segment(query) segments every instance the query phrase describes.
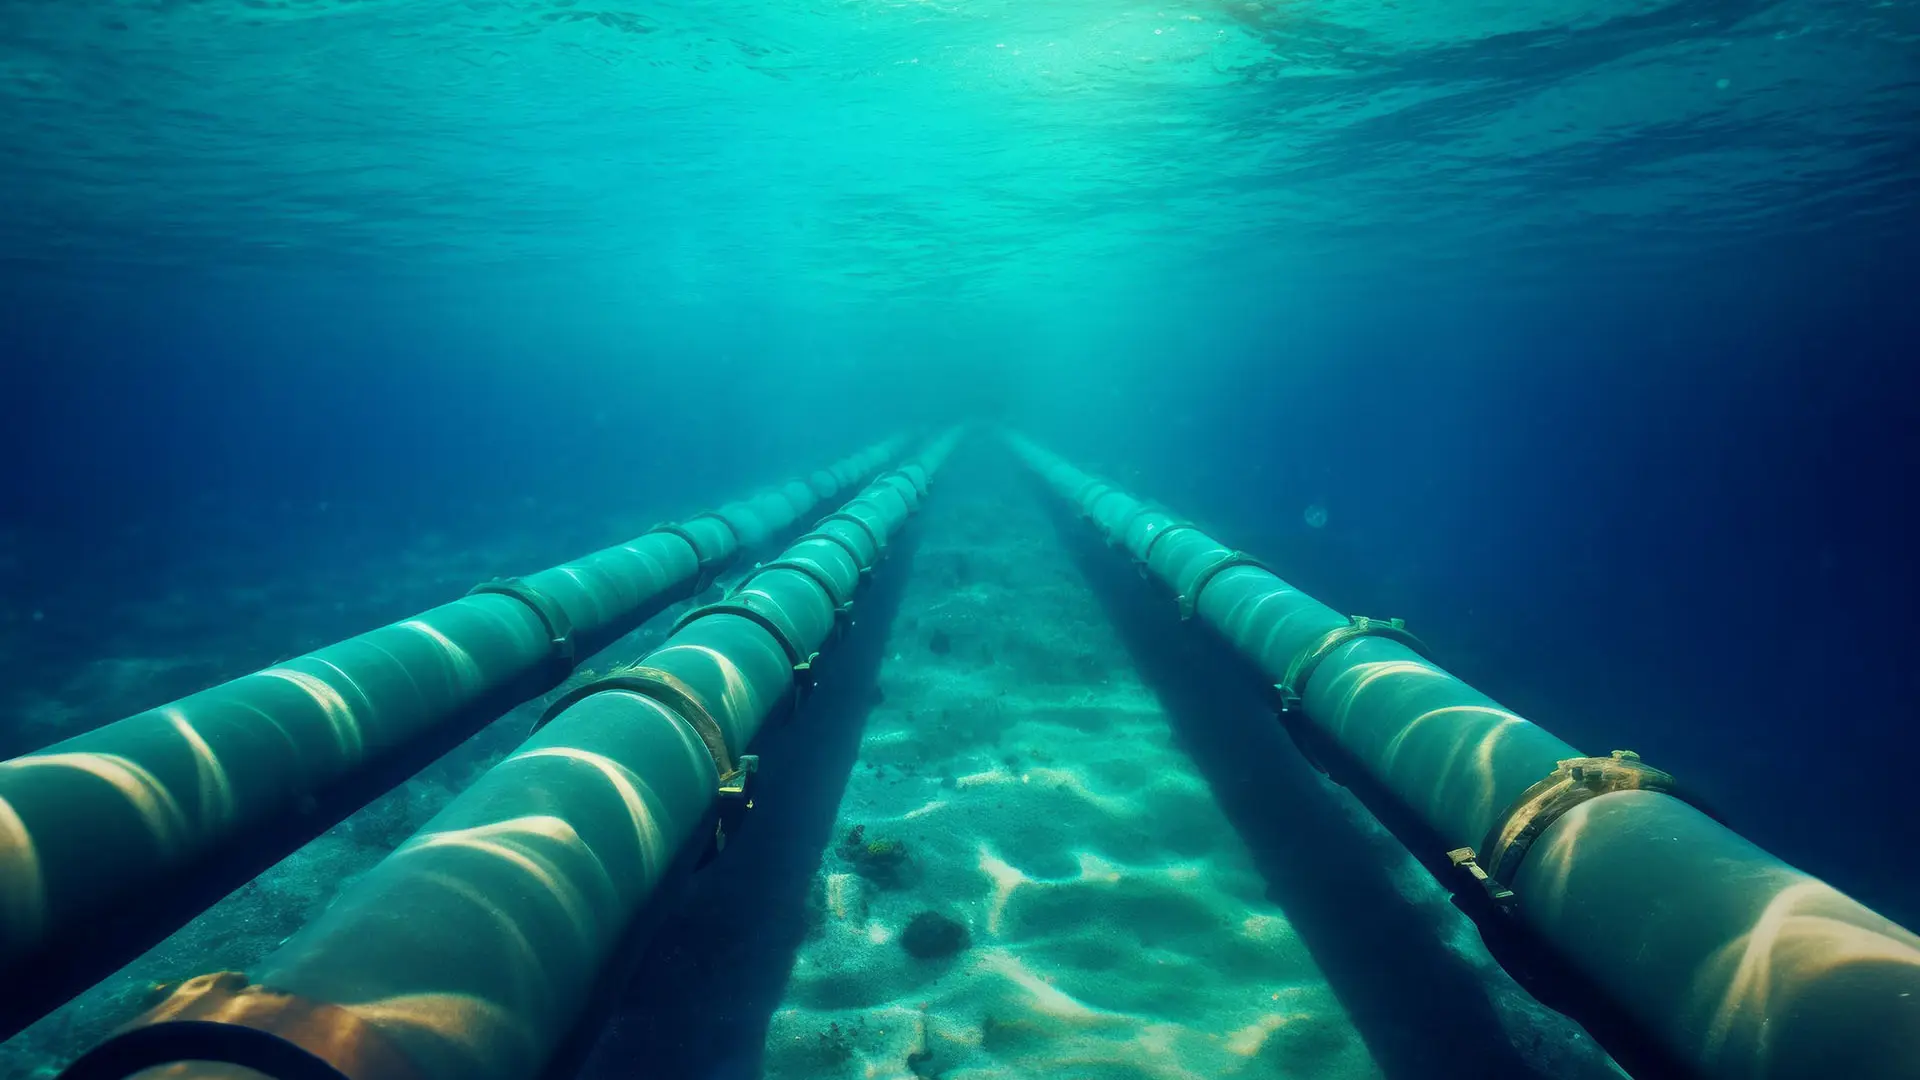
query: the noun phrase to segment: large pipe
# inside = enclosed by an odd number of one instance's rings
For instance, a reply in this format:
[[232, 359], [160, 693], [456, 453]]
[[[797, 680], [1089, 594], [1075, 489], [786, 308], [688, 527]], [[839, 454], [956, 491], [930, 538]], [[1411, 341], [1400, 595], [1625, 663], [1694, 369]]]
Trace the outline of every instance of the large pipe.
[[736, 555], [781, 534], [813, 506], [889, 461], [901, 442], [892, 439], [813, 474], [528, 577], [487, 583], [458, 600], [0, 764], [0, 1020], [0, 1038], [7, 1037], [151, 946], [223, 895], [510, 708], [559, 685], [577, 664], [676, 601], [695, 594]]
[[1092, 477], [1017, 435], [1012, 447], [1073, 509], [1175, 595], [1182, 614], [1214, 629], [1274, 685], [1283, 717], [1302, 748], [1388, 820], [1409, 818], [1439, 845], [1427, 861], [1453, 867], [1444, 877], [1492, 939], [1519, 939], [1566, 976], [1579, 1019], [1632, 1064], [1712, 1078], [1844, 1077], [1859, 1080], [1920, 1077], [1920, 937], [1754, 845], [1680, 797], [1669, 777], [1627, 755], [1593, 759], [1483, 695], [1434, 663], [1402, 625], [1344, 617], [1167, 511]]
[[574, 691], [557, 703], [531, 737], [248, 975], [218, 972], [186, 981], [150, 1012], [69, 1066], [63, 1080], [125, 1078], [152, 1068], [154, 1077], [385, 1080], [521, 1080], [545, 1074], [594, 1027], [598, 1008], [620, 984], [682, 875], [720, 848], [749, 805], [757, 759], [743, 754], [763, 725], [797, 705], [819, 650], [830, 642], [859, 585], [912, 514], [954, 441], [949, 434], [908, 464], [881, 477], [717, 603], [689, 612], [665, 642], [636, 665]]

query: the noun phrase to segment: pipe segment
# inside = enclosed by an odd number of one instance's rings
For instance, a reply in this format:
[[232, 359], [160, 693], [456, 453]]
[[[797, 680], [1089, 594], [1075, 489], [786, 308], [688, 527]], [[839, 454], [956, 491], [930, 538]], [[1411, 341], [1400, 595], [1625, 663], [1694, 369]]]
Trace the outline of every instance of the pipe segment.
[[[806, 483], [792, 482], [527, 577], [487, 583], [463, 598], [0, 764], [0, 966], [11, 974], [0, 983], [0, 1039], [10, 1035], [175, 930], [200, 910], [514, 705], [552, 689], [583, 659], [673, 603], [696, 593], [739, 552], [786, 530], [819, 502]], [[834, 463], [839, 475], [869, 474], [899, 449], [897, 438]]]
[[[565, 704], [528, 739], [248, 975], [214, 972], [185, 981], [145, 1015], [71, 1065], [62, 1080], [122, 1079], [151, 1068], [184, 1080], [246, 1075], [281, 1080], [517, 1080], [545, 1075], [593, 1029], [596, 1011], [619, 985], [685, 873], [725, 842], [729, 806], [745, 809], [756, 759], [743, 755], [763, 726], [792, 706], [807, 675], [794, 658], [810, 658], [831, 641], [838, 613], [871, 563], [853, 563], [834, 542], [811, 537], [757, 568], [726, 600], [691, 612], [659, 648]], [[897, 486], [882, 478], [845, 505], [890, 540], [914, 511]], [[922, 478], [934, 472], [951, 441], [941, 440], [922, 455]]]
[[1304, 673], [1290, 727], [1311, 757], [1331, 757], [1359, 796], [1382, 814], [1413, 818], [1463, 870], [1448, 881], [1493, 940], [1516, 932], [1559, 966], [1632, 1046], [1652, 1046], [1651, 1062], [1715, 1080], [1843, 1076], [1856, 1080], [1920, 1077], [1920, 937], [1754, 845], [1668, 790], [1629, 785], [1595, 794], [1549, 819], [1501, 880], [1486, 877], [1475, 856], [1505, 845], [1540, 798], [1540, 781], [1620, 767], [1639, 771], [1637, 760], [1592, 759], [1434, 664], [1395, 624], [1362, 624], [1332, 610], [1179, 517], [1087, 474], [1024, 438], [1009, 436], [1013, 450], [1102, 535], [1173, 592], [1184, 616], [1204, 622], [1279, 688]]

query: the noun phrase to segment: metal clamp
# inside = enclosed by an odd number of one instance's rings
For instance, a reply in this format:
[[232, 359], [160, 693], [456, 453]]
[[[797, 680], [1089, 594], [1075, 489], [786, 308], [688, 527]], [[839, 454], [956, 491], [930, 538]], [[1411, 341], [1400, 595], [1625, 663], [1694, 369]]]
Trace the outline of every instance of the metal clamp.
[[[1338, 747], [1315, 735], [1310, 726], [1302, 723], [1302, 693], [1315, 670], [1332, 650], [1345, 643], [1363, 637], [1382, 637], [1401, 642], [1423, 657], [1429, 656], [1424, 643], [1405, 629], [1402, 619], [1378, 620], [1360, 616], [1349, 616], [1349, 623], [1324, 634], [1292, 660], [1283, 681], [1273, 685], [1273, 706], [1278, 719], [1297, 749], [1314, 769], [1336, 783], [1345, 783], [1345, 756]], [[1328, 761], [1341, 767], [1342, 773], [1337, 776]]]
[[1480, 886], [1490, 901], [1501, 911], [1509, 910], [1516, 902], [1515, 894], [1500, 882], [1492, 877], [1479, 865], [1475, 851], [1470, 846], [1447, 851], [1450, 864]]
[[[828, 522], [842, 520], [851, 522], [856, 525], [868, 536], [874, 547], [876, 561], [885, 554], [886, 544], [883, 537], [865, 520], [843, 509], [827, 515], [816, 522], [814, 528], [816, 533]], [[856, 553], [855, 560], [859, 564], [859, 558]]]
[[682, 524], [670, 522], [656, 523], [641, 535], [664, 534], [674, 536], [684, 541], [695, 556], [697, 567], [704, 573], [710, 562], [709, 558], [703, 553], [700, 544], [691, 532]]
[[710, 519], [718, 521], [727, 528], [729, 534], [733, 537], [736, 549], [744, 543], [744, 539], [739, 528], [732, 521], [716, 510], [703, 510], [689, 517], [687, 523], [703, 519]]
[[790, 665], [797, 667], [804, 658], [797, 645], [792, 639], [787, 629], [779, 624], [773, 616], [744, 600], [728, 599], [689, 610], [674, 622], [669, 631], [669, 637], [680, 632], [696, 621], [714, 615], [731, 615], [751, 621], [774, 638], [788, 658]]
[[[716, 511], [701, 511], [680, 523], [664, 522], [651, 526], [642, 536], [661, 532], [683, 539], [694, 553], [700, 575], [691, 592], [696, 595], [710, 587], [714, 579], [739, 552], [742, 543], [739, 531], [732, 522]], [[697, 539], [687, 526], [693, 522], [707, 517], [720, 522], [734, 539], [734, 550], [724, 557], [711, 557], [704, 553]]]
[[735, 771], [735, 763], [723, 730], [695, 689], [678, 676], [659, 668], [633, 666], [582, 684], [562, 695], [548, 706], [534, 724], [533, 731], [539, 731], [560, 714], [586, 697], [602, 692], [617, 690], [631, 692], [659, 703], [694, 729], [711, 756], [718, 776], [725, 778]]
[[1303, 691], [1312, 675], [1322, 661], [1337, 647], [1362, 637], [1380, 637], [1399, 642], [1423, 657], [1430, 658], [1427, 648], [1421, 640], [1406, 629], [1403, 619], [1373, 619], [1363, 616], [1349, 616], [1349, 624], [1329, 631], [1293, 658], [1283, 680], [1275, 686], [1278, 710], [1284, 715], [1299, 710]]
[[517, 599], [531, 609], [541, 621], [548, 634], [552, 651], [551, 662], [561, 679], [572, 672], [578, 661], [575, 638], [570, 618], [559, 603], [518, 577], [494, 579], [472, 587], [467, 595], [500, 595]]
[[1447, 853], [1455, 866], [1465, 868], [1502, 910], [1509, 910], [1519, 902], [1507, 883], [1512, 881], [1535, 841], [1565, 813], [1594, 798], [1614, 791], [1643, 790], [1680, 797], [1674, 777], [1641, 761], [1633, 751], [1615, 750], [1607, 757], [1570, 758], [1559, 761], [1551, 774], [1527, 788], [1495, 819], [1481, 845], [1484, 858], [1468, 847]]
[[[795, 694], [793, 703], [796, 710], [803, 704], [813, 687], [812, 664], [819, 655], [818, 651], [802, 654], [798, 645], [773, 617], [747, 602], [729, 599], [688, 611], [677, 620], [669, 632], [669, 636], [679, 632], [692, 623], [710, 615], [731, 615], [749, 620], [772, 636], [786, 655], [794, 676]], [[835, 633], [839, 630], [843, 610], [850, 610], [851, 604], [844, 609], [835, 607]]]
[[862, 557], [849, 540], [834, 533], [823, 531], [813, 531], [796, 538], [795, 544], [809, 540], [825, 540], [834, 544], [847, 553], [856, 570], [858, 577], [857, 587], [866, 584], [872, 576], [872, 566], [862, 562]]
[[739, 760], [739, 766], [731, 775], [722, 778], [718, 790], [718, 810], [712, 841], [702, 854], [696, 864], [696, 869], [708, 865], [723, 851], [729, 840], [744, 824], [746, 813], [753, 808], [759, 761], [758, 755], [743, 755]]
[[737, 583], [733, 590], [733, 594], [738, 594], [760, 573], [773, 570], [790, 570], [806, 576], [819, 586], [830, 602], [838, 609], [849, 602], [852, 598], [839, 596], [835, 583], [826, 571], [816, 564], [796, 559], [782, 559], [758, 564]]
[[1199, 531], [1198, 527], [1188, 522], [1177, 522], [1169, 524], [1149, 537], [1139, 558], [1139, 564], [1144, 574], [1150, 562], [1154, 548], [1165, 536], [1182, 531]]
[[1241, 551], [1232, 551], [1202, 569], [1187, 590], [1178, 597], [1181, 621], [1190, 621], [1197, 612], [1198, 599], [1204, 589], [1219, 573], [1235, 567], [1248, 566], [1266, 570], [1265, 565], [1255, 558]]

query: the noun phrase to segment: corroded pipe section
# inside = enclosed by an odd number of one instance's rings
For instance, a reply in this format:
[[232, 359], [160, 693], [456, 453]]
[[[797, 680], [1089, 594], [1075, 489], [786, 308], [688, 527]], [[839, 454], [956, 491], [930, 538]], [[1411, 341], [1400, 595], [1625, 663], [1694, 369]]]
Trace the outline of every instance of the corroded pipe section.
[[687, 613], [664, 643], [638, 663], [566, 698], [533, 735], [248, 975], [215, 972], [184, 983], [148, 1014], [70, 1066], [64, 1080], [119, 1080], [153, 1069], [168, 1077], [216, 1080], [238, 1067], [275, 1080], [518, 1080], [544, 1075], [626, 973], [681, 876], [724, 845], [727, 830], [749, 804], [756, 761], [745, 753], [762, 726], [793, 708], [863, 578], [905, 525], [951, 440], [940, 440], [902, 471], [919, 480], [907, 486], [883, 476], [718, 602]]
[[[700, 587], [742, 550], [786, 531], [819, 503], [812, 486], [795, 481], [528, 577], [488, 583], [461, 599], [0, 764], [0, 970], [0, 1037], [6, 1037], [158, 941], [210, 903], [510, 707], [557, 686], [579, 661]], [[833, 464], [831, 476], [872, 475], [900, 446], [894, 439]]]
[[[1499, 887], [1509, 891], [1491, 917], [1516, 924], [1598, 992], [1604, 1004], [1691, 1074], [1724, 1079], [1843, 1077], [1871, 1080], [1920, 1078], [1920, 937], [1759, 848], [1671, 793], [1628, 788], [1601, 792], [1549, 820]], [[1170, 512], [1089, 475], [1026, 439], [1013, 436], [1014, 451], [1111, 544], [1124, 550], [1177, 598], [1182, 615], [1205, 622], [1276, 685], [1297, 692], [1296, 724], [1306, 746], [1325, 746], [1366, 780], [1356, 791], [1414, 817], [1454, 853], [1486, 855], [1496, 824], [1513, 825], [1524, 794], [1583, 753], [1475, 690], [1394, 634], [1354, 633], [1357, 624]], [[1464, 874], [1449, 885], [1471, 891], [1482, 886]]]

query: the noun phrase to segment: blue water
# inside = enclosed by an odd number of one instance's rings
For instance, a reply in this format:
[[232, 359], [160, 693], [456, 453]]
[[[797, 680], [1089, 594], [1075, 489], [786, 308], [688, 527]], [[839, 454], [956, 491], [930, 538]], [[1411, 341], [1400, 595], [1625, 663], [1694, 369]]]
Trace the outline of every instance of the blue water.
[[541, 567], [906, 428], [966, 417], [1009, 421], [1080, 463], [1175, 505], [1336, 608], [1409, 619], [1450, 669], [1587, 751], [1630, 748], [1679, 776], [1738, 830], [1909, 925], [1920, 923], [1920, 814], [1909, 794], [1919, 680], [1913, 487], [1919, 474], [1920, 2], [1781, 2], [973, 1], [596, 5], [565, 0], [0, 1], [0, 753], [13, 754], [428, 605], [492, 573]]

